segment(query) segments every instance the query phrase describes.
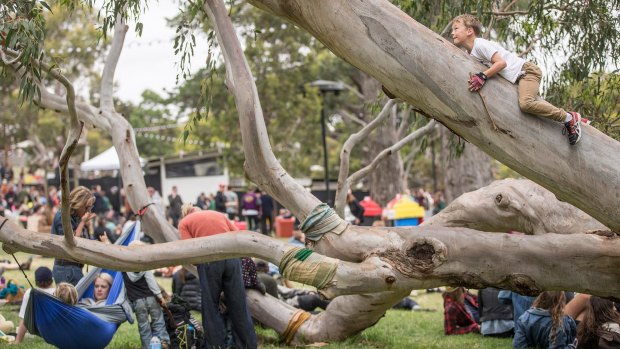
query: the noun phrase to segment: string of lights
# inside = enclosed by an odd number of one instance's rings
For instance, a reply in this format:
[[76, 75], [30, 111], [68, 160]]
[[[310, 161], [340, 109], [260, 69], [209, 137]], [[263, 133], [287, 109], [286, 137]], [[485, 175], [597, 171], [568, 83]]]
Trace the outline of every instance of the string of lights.
[[[124, 49], [130, 49], [134, 48], [155, 46], [164, 45], [172, 45], [172, 41], [168, 40], [164, 40], [158, 39], [159, 40], [154, 40], [142, 42], [140, 41], [135, 41], [128, 43], [124, 45]], [[50, 54], [57, 54], [61, 55], [65, 53], [79, 53], [83, 51], [86, 52], [92, 52], [94, 48], [88, 47], [84, 48], [80, 47], [68, 47], [66, 48], [62, 48], [58, 49], [52, 48], [49, 51]]]
[[[156, 134], [141, 132], [136, 132], [136, 136], [149, 139], [152, 139], [165, 142], [174, 143], [178, 142], [179, 140], [178, 138]], [[196, 140], [192, 140], [188, 139], [185, 144], [193, 145], [197, 145], [204, 146], [204, 142], [202, 141]]]

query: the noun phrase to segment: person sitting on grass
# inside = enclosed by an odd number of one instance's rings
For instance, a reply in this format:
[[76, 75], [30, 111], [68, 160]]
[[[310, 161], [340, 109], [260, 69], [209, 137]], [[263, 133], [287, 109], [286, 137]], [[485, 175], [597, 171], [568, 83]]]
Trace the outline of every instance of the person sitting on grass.
[[474, 333], [480, 333], [480, 327], [475, 321], [473, 316], [469, 313], [465, 307], [465, 298], [466, 290], [462, 287], [458, 287], [454, 288], [446, 288], [446, 290], [443, 294], [444, 302], [444, 330], [446, 335]]
[[531, 347], [556, 349], [563, 348], [576, 348], [576, 325], [574, 320], [570, 316], [564, 315], [563, 311], [565, 304], [565, 294], [561, 291], [547, 291], [540, 294], [535, 300], [531, 308], [524, 313], [515, 324], [515, 335], [513, 339], [513, 348], [518, 349], [522, 349]]
[[[50, 294], [54, 294], [55, 290], [53, 286], [52, 270], [47, 267], [43, 266], [35, 269], [35, 286], [40, 290], [46, 293]], [[25, 293], [19, 312], [20, 323], [19, 324], [15, 341], [14, 343], [18, 344], [22, 342], [27, 330], [23, 320], [25, 316], [26, 310], [30, 295], [32, 289], [28, 289]]]
[[620, 348], [620, 315], [616, 310], [612, 301], [595, 296], [588, 298], [588, 303], [583, 317], [583, 321], [579, 324], [577, 333], [578, 343], [578, 348], [589, 349]]

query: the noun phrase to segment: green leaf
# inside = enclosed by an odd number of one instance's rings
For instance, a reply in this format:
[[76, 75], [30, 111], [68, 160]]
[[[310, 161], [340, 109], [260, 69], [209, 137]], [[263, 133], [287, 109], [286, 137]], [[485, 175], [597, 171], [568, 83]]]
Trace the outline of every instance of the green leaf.
[[50, 6], [44, 1], [40, 1], [40, 4], [44, 7], [51, 13], [53, 13], [53, 11], [52, 11]]

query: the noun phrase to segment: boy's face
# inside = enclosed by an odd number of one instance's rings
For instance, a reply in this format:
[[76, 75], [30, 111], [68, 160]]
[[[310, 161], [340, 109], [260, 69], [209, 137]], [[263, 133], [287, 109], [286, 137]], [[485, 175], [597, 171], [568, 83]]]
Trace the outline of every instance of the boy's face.
[[451, 35], [453, 40], [453, 43], [457, 46], [461, 46], [468, 38], [474, 34], [473, 28], [468, 28], [460, 21], [453, 22]]

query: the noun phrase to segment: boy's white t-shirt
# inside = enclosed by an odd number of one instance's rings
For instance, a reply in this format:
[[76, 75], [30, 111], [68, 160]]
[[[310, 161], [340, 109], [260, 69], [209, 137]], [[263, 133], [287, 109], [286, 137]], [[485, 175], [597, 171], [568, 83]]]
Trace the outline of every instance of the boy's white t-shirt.
[[523, 65], [526, 61], [518, 56], [514, 53], [507, 50], [497, 43], [481, 38], [475, 38], [473, 47], [470, 53], [473, 56], [485, 65], [490, 67], [492, 64], [491, 59], [494, 54], [497, 53], [506, 61], [507, 66], [498, 73], [512, 83], [515, 83], [521, 73]]

